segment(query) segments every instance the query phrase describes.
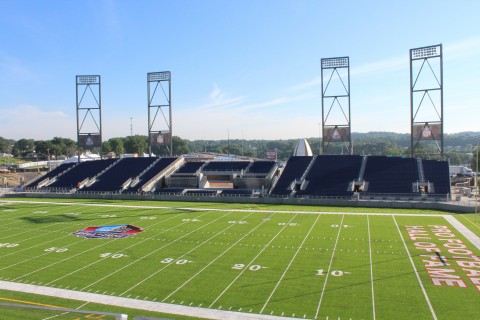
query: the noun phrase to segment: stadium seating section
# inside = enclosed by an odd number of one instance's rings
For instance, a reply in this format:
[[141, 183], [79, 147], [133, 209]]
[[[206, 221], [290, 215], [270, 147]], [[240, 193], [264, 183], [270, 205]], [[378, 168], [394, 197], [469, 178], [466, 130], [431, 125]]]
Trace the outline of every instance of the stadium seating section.
[[204, 172], [211, 171], [241, 171], [246, 169], [246, 167], [251, 163], [248, 161], [211, 161], [207, 163], [207, 164], [203, 169]]
[[348, 189], [350, 183], [355, 179], [358, 179], [363, 157], [359, 156], [328, 155], [316, 157], [313, 164], [305, 177], [306, 182], [308, 182], [307, 186], [305, 190], [301, 190], [296, 193], [298, 195], [326, 196], [351, 196], [354, 192]]
[[[143, 185], [148, 182], [153, 178], [160, 172], [162, 171], [169, 166], [172, 162], [176, 160], [176, 158], [171, 157], [173, 158], [162, 158], [155, 162], [154, 163], [150, 168], [142, 173], [139, 177], [140, 181], [134, 186], [132, 186], [124, 190], [125, 193], [138, 192]], [[156, 159], [158, 158], [154, 158], [152, 159]]]
[[206, 163], [202, 161], [197, 161], [199, 162], [187, 162], [174, 173], [175, 174], [196, 174], [201, 167]]
[[83, 189], [83, 191], [105, 191], [109, 192], [120, 191], [121, 187], [128, 179], [136, 177], [157, 159], [153, 157], [147, 157], [145, 158], [123, 158], [114, 166], [103, 174], [99, 176], [96, 182], [90, 186]]
[[271, 170], [274, 167], [275, 163], [274, 161], [254, 161], [248, 168], [246, 172], [248, 173], [257, 174], [268, 174]]
[[363, 178], [368, 184], [368, 193], [397, 194], [409, 194], [413, 193], [413, 184], [419, 180], [417, 164], [416, 159], [412, 158], [389, 157], [379, 156], [368, 156]]
[[39, 184], [47, 179], [49, 179], [61, 174], [67, 170], [71, 168], [77, 164], [78, 163], [65, 163], [67, 164], [62, 164], [46, 174], [39, 178], [24, 186], [27, 188], [36, 188]]
[[[283, 170], [277, 170], [279, 164], [274, 161], [201, 161], [185, 162], [180, 158], [158, 158], [154, 157], [113, 159], [90, 161], [80, 163], [64, 164], [25, 186], [47, 191], [49, 190], [82, 188], [78, 191], [139, 193], [148, 182], [147, 189], [157, 194], [171, 195], [210, 196], [258, 196], [262, 189], [268, 193], [271, 183], [275, 186], [269, 191], [272, 196], [320, 197], [349, 197], [353, 195], [352, 187], [354, 181], [365, 182], [367, 189], [359, 191], [369, 196], [378, 194], [383, 195], [420, 195], [419, 190], [415, 190], [417, 182], [429, 182], [430, 188], [427, 193], [441, 195], [450, 194], [449, 167], [447, 161], [423, 160], [396, 157], [344, 155], [324, 155], [320, 156], [294, 156], [289, 158]], [[205, 189], [198, 187], [204, 185]]]
[[450, 186], [449, 167], [448, 162], [444, 161], [430, 160], [422, 160], [425, 181], [428, 181], [434, 184], [434, 194], [450, 194]]
[[308, 156], [295, 156], [289, 158], [283, 171], [281, 175], [276, 184], [270, 194], [277, 195], [288, 195], [292, 192], [289, 188], [293, 181], [301, 178], [309, 165], [313, 158], [314, 157]]
[[51, 188], [76, 188], [78, 183], [83, 181], [88, 178], [92, 178], [111, 165], [119, 159], [108, 159], [106, 160], [102, 160], [90, 161], [82, 162], [68, 171], [64, 174], [59, 176], [56, 181], [52, 184], [47, 187]]

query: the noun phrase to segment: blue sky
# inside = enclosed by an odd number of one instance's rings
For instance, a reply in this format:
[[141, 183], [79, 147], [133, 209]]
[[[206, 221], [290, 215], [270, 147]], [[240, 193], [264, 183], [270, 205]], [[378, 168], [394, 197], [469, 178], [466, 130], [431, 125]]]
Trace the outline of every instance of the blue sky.
[[473, 130], [478, 131], [480, 98], [478, 93], [480, 65], [480, 1], [378, 1], [227, 0], [129, 1], [48, 1], [0, 0], [0, 136], [16, 139], [23, 138], [50, 139], [56, 136], [75, 138], [76, 126], [75, 75], [98, 74], [102, 76], [102, 114], [104, 139], [130, 134], [130, 117], [133, 117], [133, 134], [147, 134], [147, 91], [146, 76], [147, 72], [172, 71], [173, 134], [188, 139], [224, 139], [229, 132], [231, 138], [260, 139], [286, 139], [318, 136], [321, 111], [320, 58], [349, 56], [351, 69], [351, 122], [353, 132], [388, 131], [408, 133], [410, 129], [409, 49], [442, 43], [444, 51], [444, 124], [446, 133]]

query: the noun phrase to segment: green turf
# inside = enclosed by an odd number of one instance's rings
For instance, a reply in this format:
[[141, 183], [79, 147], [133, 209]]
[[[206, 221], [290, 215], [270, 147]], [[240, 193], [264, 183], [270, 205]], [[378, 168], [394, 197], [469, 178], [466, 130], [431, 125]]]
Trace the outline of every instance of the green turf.
[[[480, 293], [457, 264], [454, 255], [447, 252], [442, 240], [429, 231], [430, 241], [440, 248], [448, 263], [443, 269], [449, 269], [466, 284], [466, 288], [434, 285], [423, 262], [426, 253], [418, 248], [408, 234], [406, 226], [442, 225], [450, 228], [454, 236], [478, 256], [478, 250], [462, 236], [441, 215], [415, 216], [399, 213], [436, 213], [431, 211], [369, 209], [365, 211], [377, 213], [398, 213], [398, 215], [341, 214], [342, 208], [248, 205], [115, 201], [80, 201], [68, 205], [36, 204], [27, 202], [15, 203], [0, 201], [1, 230], [0, 241], [0, 280], [31, 284], [197, 307], [290, 317], [327, 319], [430, 319], [435, 314], [438, 319], [477, 319]], [[121, 239], [84, 239], [71, 234], [88, 226], [131, 224], [146, 230], [136, 235]], [[424, 295], [408, 254], [409, 252], [425, 290]], [[146, 206], [164, 206], [169, 208], [125, 207], [139, 204]], [[311, 214], [313, 211], [331, 211], [331, 214]], [[85, 203], [110, 204], [110, 206], [84, 205]], [[232, 209], [253, 209], [257, 211], [237, 211]], [[460, 215], [458, 220], [468, 226], [466, 222]]]

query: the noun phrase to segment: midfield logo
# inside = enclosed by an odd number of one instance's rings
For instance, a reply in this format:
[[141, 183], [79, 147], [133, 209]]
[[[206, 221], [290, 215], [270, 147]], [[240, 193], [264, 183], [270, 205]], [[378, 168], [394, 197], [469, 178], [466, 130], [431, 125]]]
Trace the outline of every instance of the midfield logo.
[[71, 234], [78, 236], [78, 237], [93, 238], [107, 239], [114, 238], [123, 238], [134, 235], [140, 232], [145, 231], [142, 228], [127, 224], [122, 224], [118, 225], [98, 226], [92, 227], [88, 227], [82, 230], [79, 230]]

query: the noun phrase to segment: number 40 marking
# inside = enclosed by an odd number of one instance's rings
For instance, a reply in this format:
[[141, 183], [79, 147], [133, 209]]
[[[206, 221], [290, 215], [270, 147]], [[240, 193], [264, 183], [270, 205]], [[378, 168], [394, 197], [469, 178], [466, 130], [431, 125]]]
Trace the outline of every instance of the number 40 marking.
[[[334, 270], [330, 272], [331, 275], [336, 277], [343, 276], [345, 274], [350, 274], [350, 272], [345, 272], [338, 270]], [[319, 276], [323, 276], [325, 275], [324, 270], [325, 269], [318, 269], [316, 275]]]

